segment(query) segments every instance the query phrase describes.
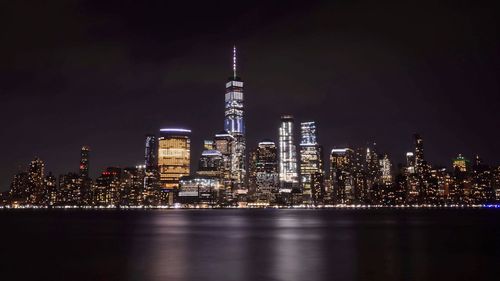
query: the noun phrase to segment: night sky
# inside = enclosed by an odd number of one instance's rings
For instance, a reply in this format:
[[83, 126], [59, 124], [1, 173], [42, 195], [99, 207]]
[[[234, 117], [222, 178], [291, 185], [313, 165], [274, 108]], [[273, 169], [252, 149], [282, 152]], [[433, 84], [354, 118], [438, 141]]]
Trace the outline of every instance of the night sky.
[[144, 135], [165, 126], [182, 126], [192, 129], [192, 164], [195, 168], [203, 140], [211, 137], [223, 128], [225, 83], [231, 72], [231, 53], [233, 44], [238, 45], [239, 74], [245, 82], [245, 98], [248, 147], [252, 148], [263, 138], [277, 139], [280, 114], [293, 114], [298, 122], [314, 120], [318, 123], [319, 140], [328, 152], [333, 146], [360, 145], [376, 141], [381, 152], [387, 152], [396, 164], [403, 161], [405, 152], [412, 149], [412, 133], [419, 132], [425, 140], [425, 156], [432, 164], [449, 166], [453, 157], [461, 152], [471, 159], [477, 152], [487, 163], [498, 165], [500, 161], [499, 131], [500, 32], [497, 11], [490, 2], [474, 1], [292, 1], [205, 1], [198, 3], [189, 1], [6, 1], [0, 3], [0, 128], [0, 190], [6, 190], [13, 175], [36, 155], [46, 162], [46, 170], [57, 174], [78, 170], [80, 146], [91, 145], [91, 172], [94, 177], [106, 166], [133, 166], [143, 161]]

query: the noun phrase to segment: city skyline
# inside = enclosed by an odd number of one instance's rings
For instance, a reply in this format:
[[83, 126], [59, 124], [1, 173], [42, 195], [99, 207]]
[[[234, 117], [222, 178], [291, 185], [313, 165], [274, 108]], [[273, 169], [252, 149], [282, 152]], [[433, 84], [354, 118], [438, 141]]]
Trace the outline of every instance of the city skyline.
[[[232, 63], [227, 51], [236, 43], [240, 53], [238, 67], [245, 78], [247, 143], [254, 144], [267, 137], [278, 143], [276, 131], [281, 114], [293, 114], [298, 122], [315, 120], [326, 153], [333, 144], [338, 147], [361, 146], [375, 141], [393, 160], [394, 165], [405, 162], [404, 153], [412, 148], [411, 134], [418, 132], [426, 139], [427, 159], [434, 164], [447, 166], [460, 153], [471, 159], [478, 154], [489, 163], [497, 166], [500, 152], [495, 142], [498, 133], [494, 129], [498, 114], [495, 108], [498, 83], [494, 78], [498, 59], [494, 52], [496, 42], [484, 38], [498, 38], [489, 25], [494, 20], [490, 10], [472, 4], [455, 7], [458, 15], [467, 14], [469, 21], [449, 12], [446, 8], [430, 7], [424, 3], [407, 13], [408, 21], [374, 7], [373, 15], [361, 13], [348, 20], [344, 15], [353, 10], [355, 6], [333, 3], [293, 3], [280, 14], [281, 5], [264, 6], [259, 4], [233, 6], [234, 15], [224, 8], [207, 7], [208, 11], [225, 16], [207, 25], [220, 41], [209, 38], [203, 41], [204, 31], [194, 32], [192, 39], [186, 39], [184, 35], [169, 29], [172, 38], [184, 39], [173, 45], [154, 32], [144, 32], [170, 20], [157, 18], [160, 24], [143, 18], [136, 30], [127, 30], [124, 34], [135, 35], [147, 40], [128, 40], [118, 32], [126, 30], [118, 25], [117, 30], [106, 28], [108, 23], [95, 23], [108, 34], [73, 33], [71, 28], [81, 27], [88, 32], [94, 30], [90, 20], [104, 17], [90, 5], [84, 7], [53, 4], [69, 14], [82, 13], [83, 17], [69, 23], [61, 32], [71, 39], [82, 40], [82, 44], [74, 48], [66, 48], [71, 41], [60, 39], [44, 21], [27, 21], [22, 28], [12, 25], [7, 27], [11, 33], [21, 35], [5, 40], [0, 88], [4, 107], [0, 114], [5, 134], [14, 137], [1, 139], [0, 190], [6, 190], [13, 175], [36, 155], [57, 175], [79, 169], [73, 160], [82, 145], [87, 144], [92, 148], [94, 157], [91, 176], [95, 178], [107, 166], [132, 166], [142, 159], [143, 136], [160, 128], [177, 125], [192, 129], [195, 143], [216, 131], [223, 120], [220, 93], [225, 90], [219, 79], [229, 76]], [[241, 29], [226, 28], [226, 23], [238, 19], [240, 15], [249, 15], [253, 27]], [[396, 31], [408, 29], [415, 32], [412, 21], [419, 23], [423, 18], [438, 29], [427, 27], [410, 35]], [[125, 5], [114, 12], [117, 22], [127, 22], [132, 6]], [[23, 9], [34, 12], [34, 8], [13, 4], [5, 8], [16, 15]], [[290, 14], [310, 23], [305, 25], [291, 24], [294, 34], [289, 33]], [[330, 23], [322, 10], [331, 12], [343, 26]], [[202, 150], [198, 145], [193, 145], [192, 164], [196, 162]], [[41, 23], [40, 37], [23, 35], [30, 34]], [[26, 42], [39, 49], [33, 54], [24, 47]], [[59, 56], [45, 50], [43, 45], [61, 51]], [[458, 26], [468, 24], [469, 29], [460, 29], [448, 23], [451, 19]], [[202, 123], [190, 111], [198, 112], [207, 121]], [[195, 31], [199, 22], [194, 21], [186, 27]], [[441, 16], [422, 17], [432, 10]], [[29, 120], [39, 120], [43, 126], [34, 126]], [[399, 20], [401, 24], [395, 27], [390, 24], [390, 20]], [[375, 24], [374, 29], [364, 30], [368, 23]], [[238, 25], [246, 23], [247, 17], [237, 20]], [[261, 40], [275, 37], [266, 45]], [[372, 21], [373, 17], [386, 19], [386, 21]], [[368, 43], [370, 49], [355, 42]], [[89, 59], [93, 55], [107, 60]], [[144, 8], [144, 14], [151, 12], [151, 8]], [[172, 17], [182, 23], [188, 24], [178, 17]], [[352, 37], [344, 35], [352, 29]], [[438, 34], [442, 40], [434, 40]], [[320, 22], [309, 21], [312, 17]]]
[[452, 160], [452, 170], [435, 165], [428, 161], [423, 137], [417, 133], [413, 134], [413, 149], [406, 152], [406, 163], [394, 165], [388, 154], [380, 150], [375, 142], [362, 146], [330, 147], [329, 165], [324, 165], [325, 157], [315, 121], [301, 122], [296, 130], [294, 115], [286, 114], [281, 116], [277, 144], [271, 139], [263, 139], [247, 151], [245, 121], [244, 82], [237, 72], [237, 48], [232, 46], [232, 74], [226, 82], [224, 118], [223, 130], [198, 142], [203, 149], [197, 167], [193, 166], [192, 151], [192, 129], [177, 127], [160, 128], [157, 133], [145, 135], [143, 163], [135, 166], [107, 166], [95, 180], [90, 176], [91, 148], [87, 145], [82, 145], [78, 173], [70, 172], [56, 176], [46, 170], [45, 162], [36, 156], [25, 170], [16, 173], [11, 182], [9, 191], [1, 193], [0, 199], [3, 206], [14, 207], [140, 207], [224, 207], [345, 206], [486, 206], [500, 202], [500, 166], [489, 166], [478, 154], [470, 161], [461, 154]]
[[498, 122], [500, 118], [500, 20], [495, 3], [479, 1], [393, 0], [184, 1], [62, 0], [42, 1], [0, 0], [0, 203], [2, 280], [215, 280], [220, 281], [293, 280], [494, 280], [500, 261], [500, 152]]

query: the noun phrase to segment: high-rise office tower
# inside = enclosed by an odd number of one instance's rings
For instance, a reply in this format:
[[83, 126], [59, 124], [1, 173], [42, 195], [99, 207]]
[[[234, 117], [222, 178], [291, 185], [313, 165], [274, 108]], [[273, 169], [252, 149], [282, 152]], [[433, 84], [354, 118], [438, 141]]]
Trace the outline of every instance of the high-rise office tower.
[[80, 205], [82, 200], [82, 180], [79, 174], [71, 172], [72, 173], [63, 174], [59, 176], [59, 186], [58, 193], [56, 199], [58, 205]]
[[312, 202], [315, 206], [316, 205], [324, 203], [325, 193], [325, 184], [324, 173], [322, 172], [316, 172], [311, 175], [311, 184]]
[[78, 204], [86, 204], [90, 202], [90, 197], [91, 197], [90, 193], [92, 181], [89, 174], [90, 164], [90, 146], [82, 146], [80, 153], [80, 161], [79, 170], [80, 184], [79, 197], [77, 201]]
[[81, 148], [80, 161], [80, 167], [79, 165], [80, 177], [83, 179], [88, 179], [89, 177], [89, 161], [90, 147], [88, 146], [84, 146]]
[[[323, 173], [323, 162], [322, 147], [318, 144], [317, 140], [316, 127], [315, 122], [303, 122], [301, 125], [300, 159], [300, 174], [303, 194], [304, 194], [304, 201], [310, 201], [312, 197], [312, 175], [316, 173]], [[317, 177], [318, 180], [321, 177]]]
[[156, 136], [157, 135], [146, 135], [145, 146], [145, 166], [146, 170], [156, 170], [158, 165], [157, 161], [158, 145], [158, 140]]
[[460, 154], [457, 156], [458, 157], [454, 159], [452, 164], [454, 171], [457, 170], [457, 172], [464, 172], [464, 173], [468, 172], [470, 164], [469, 160], [468, 160]]
[[414, 134], [415, 148], [415, 169], [417, 173], [421, 173], [423, 172], [425, 163], [424, 162], [424, 155], [423, 140], [420, 136], [419, 134]]
[[470, 198], [470, 202], [476, 204], [484, 204], [488, 202], [492, 202], [494, 191], [491, 184], [492, 177], [491, 176], [491, 170], [489, 166], [484, 164], [481, 159], [477, 154], [476, 156], [471, 171], [471, 183]]
[[183, 176], [188, 176], [190, 173], [190, 137], [191, 131], [186, 129], [170, 128], [165, 128], [160, 130], [158, 153], [158, 168], [160, 176], [160, 181], [162, 189], [170, 190], [178, 188], [179, 179]]
[[393, 180], [392, 173], [392, 164], [387, 154], [384, 154], [380, 159], [379, 161], [381, 178], [382, 183], [387, 184], [392, 184]]
[[146, 205], [153, 205], [157, 204], [158, 200], [159, 192], [159, 185], [158, 162], [158, 139], [156, 135], [151, 134], [146, 136], [145, 145], [144, 179], [143, 186], [142, 199], [142, 203]]
[[199, 160], [198, 165], [198, 169], [197, 174], [201, 176], [213, 177], [215, 178], [222, 179], [223, 175], [223, 156], [221, 152], [217, 150], [204, 150]]
[[36, 159], [32, 160], [29, 166], [28, 171], [29, 176], [32, 183], [34, 185], [38, 187], [42, 185], [43, 184], [44, 172], [45, 165], [43, 161], [38, 158], [34, 158]]
[[44, 204], [50, 206], [52, 206], [56, 204], [57, 197], [57, 180], [55, 176], [53, 174], [49, 172], [49, 173], [44, 179], [45, 196], [45, 200]]
[[43, 161], [38, 158], [34, 158], [36, 159], [32, 160], [28, 168], [29, 183], [27, 188], [29, 195], [29, 203], [34, 204], [38, 204], [42, 198], [43, 194], [43, 187], [44, 171], [45, 165]]
[[226, 131], [223, 131], [215, 135], [214, 142], [214, 148], [222, 154], [222, 183], [224, 187], [224, 191], [228, 196], [231, 191], [233, 187], [232, 168], [231, 162], [234, 151], [235, 138]]
[[336, 204], [350, 204], [354, 203], [355, 195], [354, 197], [353, 168], [354, 150], [347, 148], [337, 149], [333, 148], [331, 152], [330, 159], [330, 175], [332, 187], [333, 198]]
[[259, 142], [257, 147], [255, 151], [255, 182], [256, 192], [258, 196], [261, 196], [268, 200], [270, 199], [270, 195], [278, 191], [279, 184], [278, 161], [276, 144], [272, 141], [268, 140], [264, 140]]
[[143, 204], [144, 195], [143, 191], [145, 174], [145, 165], [139, 165], [135, 167], [128, 167], [123, 169], [121, 181], [120, 196], [120, 204], [132, 206], [138, 206]]
[[246, 176], [246, 166], [245, 168], [246, 147], [244, 117], [244, 108], [243, 103], [244, 99], [243, 92], [243, 82], [240, 77], [237, 76], [236, 59], [236, 46], [233, 49], [233, 75], [228, 78], [228, 82], [226, 83], [225, 104], [225, 113], [224, 130], [234, 138], [234, 149], [231, 156], [231, 171], [236, 193], [245, 193], [247, 190], [244, 185]]
[[415, 150], [415, 174], [416, 192], [415, 194], [417, 203], [426, 203], [426, 197], [434, 197], [433, 191], [429, 184], [430, 174], [430, 167], [424, 159], [424, 153], [423, 140], [419, 134], [414, 134]]
[[415, 171], [415, 156], [413, 152], [407, 152], [406, 155], [406, 170], [408, 174], [413, 174]]
[[288, 193], [297, 188], [299, 183], [297, 167], [297, 162], [296, 147], [294, 141], [294, 136], [293, 131], [294, 121], [293, 116], [289, 115], [285, 115], [281, 117], [281, 125], [279, 129], [279, 168], [280, 188], [280, 192], [284, 193]]

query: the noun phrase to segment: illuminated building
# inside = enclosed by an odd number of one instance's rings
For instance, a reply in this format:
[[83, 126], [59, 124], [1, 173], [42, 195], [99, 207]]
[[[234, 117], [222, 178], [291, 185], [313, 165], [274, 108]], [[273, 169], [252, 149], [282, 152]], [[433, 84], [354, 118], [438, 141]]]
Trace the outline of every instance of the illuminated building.
[[392, 164], [387, 154], [383, 154], [379, 159], [380, 175], [380, 179], [379, 186], [381, 195], [381, 199], [378, 203], [385, 205], [390, 205], [395, 204], [397, 195], [393, 181], [392, 170]]
[[11, 183], [9, 193], [10, 200], [12, 205], [24, 204], [28, 203], [30, 195], [29, 184], [29, 177], [27, 172], [18, 172], [14, 177]]
[[500, 203], [500, 167], [495, 167], [497, 168], [492, 169], [492, 179], [491, 184], [493, 191], [494, 198], [492, 198], [492, 201], [496, 203]]
[[484, 164], [479, 156], [476, 156], [474, 163], [471, 170], [471, 188], [470, 199], [471, 203], [476, 204], [484, 204], [488, 202], [491, 202], [494, 196], [494, 192], [491, 183], [491, 172], [489, 166]]
[[138, 165], [140, 166], [124, 168], [122, 174], [120, 181], [121, 181], [120, 195], [119, 205], [135, 206], [143, 205], [143, 193], [145, 170], [145, 165]]
[[265, 201], [269, 202], [273, 200], [273, 194], [278, 193], [279, 181], [277, 149], [276, 144], [272, 141], [268, 140], [260, 141], [254, 153], [254, 163], [255, 191], [258, 201]]
[[243, 82], [236, 72], [236, 47], [233, 48], [233, 75], [228, 80], [226, 84], [225, 103], [225, 113], [224, 130], [234, 138], [234, 147], [231, 153], [231, 170], [234, 187], [234, 192], [237, 194], [245, 194], [248, 190], [244, 185], [246, 177], [246, 170], [245, 166], [246, 160], [246, 148], [243, 100], [244, 102], [243, 89]]
[[[367, 146], [366, 150], [360, 149], [358, 153], [366, 153], [364, 156], [365, 160], [364, 166], [362, 163], [359, 165], [360, 171], [356, 174], [359, 178], [358, 182], [361, 186], [361, 191], [362, 196], [358, 202], [365, 204], [380, 204], [382, 200], [383, 192], [387, 187], [382, 180], [382, 169], [381, 165], [380, 160], [383, 156], [377, 154], [376, 143], [371, 143], [373, 144]], [[362, 154], [359, 156], [363, 157]]]
[[423, 140], [420, 136], [419, 134], [414, 134], [415, 148], [415, 169], [417, 173], [421, 173], [423, 172], [425, 163], [424, 162], [424, 155]]
[[223, 175], [223, 156], [221, 152], [217, 150], [204, 150], [199, 160], [198, 169], [197, 174], [201, 176], [214, 177], [222, 179]]
[[315, 205], [323, 204], [324, 203], [325, 193], [325, 183], [324, 174], [321, 170], [321, 172], [315, 172], [311, 174], [311, 183], [312, 203]]
[[90, 156], [90, 146], [82, 146], [80, 153], [80, 161], [79, 170], [81, 183], [80, 190], [80, 204], [88, 204], [90, 200], [89, 195], [90, 197], [90, 192], [92, 181], [89, 174], [90, 164], [89, 160]]
[[429, 204], [443, 204], [447, 202], [449, 193], [450, 187], [452, 183], [452, 179], [450, 175], [443, 166], [439, 168], [435, 168], [430, 171], [429, 188], [431, 191], [426, 198], [425, 202]]
[[190, 173], [190, 135], [191, 131], [186, 129], [168, 128], [160, 130], [158, 153], [158, 166], [160, 177], [160, 181], [162, 189], [170, 190], [178, 188], [179, 179], [183, 176], [188, 176]]
[[204, 150], [214, 150], [215, 145], [213, 140], [204, 140]]
[[82, 182], [79, 174], [75, 173], [68, 173], [59, 176], [59, 186], [56, 198], [57, 198], [57, 205], [81, 205], [81, 182]]
[[469, 169], [469, 161], [460, 155], [455, 159], [454, 159], [452, 164], [454, 169], [453, 170], [453, 180], [451, 185], [449, 189], [448, 199], [448, 203], [457, 204], [464, 204], [469, 203], [470, 184]]
[[407, 160], [406, 168], [408, 173], [411, 174], [415, 173], [415, 157], [413, 152], [407, 152], [406, 155], [406, 162]]
[[385, 154], [379, 161], [380, 168], [381, 174], [381, 179], [384, 184], [391, 184], [393, 180], [392, 175], [392, 164], [387, 154]]
[[84, 146], [81, 148], [80, 161], [80, 167], [79, 165], [80, 176], [82, 179], [86, 179], [89, 178], [89, 157], [90, 149], [88, 146]]
[[294, 121], [293, 116], [287, 115], [281, 116], [281, 125], [279, 129], [279, 167], [280, 189], [280, 193], [289, 193], [293, 190], [298, 188], [299, 181], [298, 178], [297, 164], [296, 147], [294, 141], [293, 129]]
[[115, 167], [108, 167], [102, 172], [101, 176], [96, 179], [92, 189], [92, 195], [91, 199], [94, 206], [116, 206], [119, 204], [120, 194], [122, 191], [121, 179], [122, 175], [122, 169]]
[[455, 170], [459, 170], [457, 171], [462, 172], [466, 173], [467, 172], [470, 165], [470, 164], [469, 160], [468, 160], [461, 155], [463, 154], [460, 154], [456, 157], [458, 158], [453, 159], [453, 163], [452, 163], [454, 171]]
[[[412, 159], [407, 156], [408, 164], [413, 164], [413, 166], [409, 166], [408, 173], [409, 171], [407, 185], [406, 204], [416, 204], [425, 203], [425, 199], [428, 195], [435, 196], [434, 194], [430, 194], [435, 190], [429, 189], [429, 184], [430, 172], [429, 167], [424, 159], [424, 155], [423, 140], [419, 134], [414, 134], [414, 140], [415, 150], [414, 155]], [[414, 159], [414, 163], [409, 162]]]
[[45, 196], [45, 200], [44, 205], [48, 206], [52, 206], [56, 204], [57, 202], [57, 194], [58, 190], [57, 181], [56, 177], [51, 173], [49, 173], [44, 179]]
[[43, 196], [43, 189], [44, 169], [45, 165], [43, 161], [37, 157], [30, 162], [28, 169], [28, 175], [29, 179], [28, 186], [28, 190], [29, 196], [28, 203], [35, 205], [39, 203]]
[[159, 190], [160, 186], [159, 182], [158, 163], [158, 138], [154, 135], [147, 135], [145, 142], [145, 163], [144, 161], [145, 168], [144, 172], [143, 195], [142, 203], [145, 205], [154, 205], [158, 203]]
[[145, 162], [144, 162], [146, 170], [155, 170], [157, 169], [158, 161], [158, 138], [154, 135], [146, 135], [145, 146]]
[[353, 149], [351, 156], [350, 166], [349, 166], [352, 179], [352, 186], [354, 194], [354, 203], [361, 204], [365, 204], [369, 199], [370, 191], [367, 184], [367, 157], [369, 150], [361, 147]]
[[179, 184], [179, 190], [177, 199], [178, 203], [187, 204], [203, 204], [212, 205], [217, 203], [218, 194], [222, 186], [220, 179], [212, 177], [196, 176], [185, 176], [180, 179]]
[[231, 163], [234, 149], [235, 139], [234, 137], [225, 131], [223, 131], [215, 135], [214, 142], [214, 148], [221, 153], [222, 157], [222, 174], [224, 189], [224, 196], [231, 196], [233, 188], [233, 180], [232, 167]]
[[316, 127], [315, 122], [303, 122], [301, 125], [300, 159], [300, 170], [302, 189], [305, 201], [310, 202], [312, 195], [312, 180], [311, 175], [317, 173], [323, 173], [323, 162], [322, 147], [318, 144], [317, 140]]
[[353, 180], [352, 173], [352, 164], [354, 152], [351, 148], [343, 148], [341, 149], [332, 149], [330, 156], [330, 174], [332, 187], [333, 199], [336, 204], [353, 204], [355, 199], [354, 194]]

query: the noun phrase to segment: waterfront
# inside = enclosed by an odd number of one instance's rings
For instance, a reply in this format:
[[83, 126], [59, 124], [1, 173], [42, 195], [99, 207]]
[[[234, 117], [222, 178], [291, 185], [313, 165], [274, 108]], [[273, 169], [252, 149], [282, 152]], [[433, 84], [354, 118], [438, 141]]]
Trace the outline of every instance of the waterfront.
[[282, 280], [491, 280], [499, 275], [500, 251], [500, 213], [498, 209], [378, 209], [281, 210], [269, 209], [256, 210], [242, 209], [220, 210], [169, 210], [0, 210], [1, 232], [1, 253], [2, 275], [8, 280]]

